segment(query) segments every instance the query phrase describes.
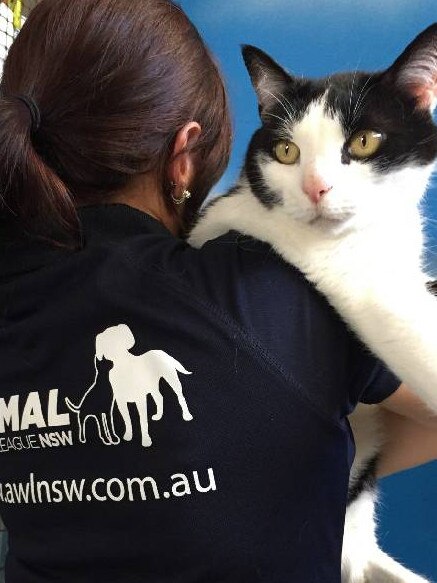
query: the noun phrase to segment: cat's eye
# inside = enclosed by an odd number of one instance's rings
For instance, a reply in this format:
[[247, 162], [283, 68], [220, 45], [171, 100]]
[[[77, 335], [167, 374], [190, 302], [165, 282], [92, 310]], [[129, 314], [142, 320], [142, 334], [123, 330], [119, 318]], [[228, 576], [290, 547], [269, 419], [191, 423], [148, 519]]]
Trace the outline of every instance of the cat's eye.
[[298, 146], [293, 142], [285, 140], [280, 140], [282, 141], [277, 142], [274, 148], [274, 153], [276, 158], [280, 163], [285, 164], [295, 164], [298, 160], [300, 156], [300, 150]]
[[348, 149], [349, 154], [353, 157], [360, 159], [369, 157], [376, 153], [383, 141], [383, 135], [379, 132], [371, 130], [364, 131], [361, 131], [355, 134], [350, 141]]

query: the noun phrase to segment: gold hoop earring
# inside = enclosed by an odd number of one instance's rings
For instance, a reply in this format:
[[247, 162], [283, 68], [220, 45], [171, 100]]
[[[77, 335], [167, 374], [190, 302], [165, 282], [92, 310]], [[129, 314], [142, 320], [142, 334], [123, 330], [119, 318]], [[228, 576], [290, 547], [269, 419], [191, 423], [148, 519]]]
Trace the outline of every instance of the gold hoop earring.
[[[174, 197], [173, 192], [171, 193], [171, 197], [174, 204], [176, 205], [180, 205], [186, 202], [192, 195], [190, 191], [186, 189], [184, 189], [182, 193], [182, 196], [179, 198]], [[172, 182], [171, 184], [173, 191], [176, 186], [176, 184]]]

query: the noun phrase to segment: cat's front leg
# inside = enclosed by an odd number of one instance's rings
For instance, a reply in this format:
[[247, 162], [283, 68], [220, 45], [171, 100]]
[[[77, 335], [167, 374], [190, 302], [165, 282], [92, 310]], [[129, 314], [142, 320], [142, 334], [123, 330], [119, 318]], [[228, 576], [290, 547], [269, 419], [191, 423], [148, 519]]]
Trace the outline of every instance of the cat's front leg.
[[376, 533], [377, 522], [375, 517], [378, 492], [376, 482], [376, 465], [375, 461], [380, 453], [384, 438], [384, 428], [378, 406], [359, 405], [349, 419], [354, 435], [356, 446], [356, 455], [351, 471], [349, 487], [349, 502], [346, 514], [342, 559], [342, 583], [427, 583], [426, 579], [421, 577], [404, 567], [381, 550], [378, 544]]
[[373, 492], [365, 491], [360, 494], [356, 500], [348, 505], [346, 514], [342, 556], [342, 583], [368, 583], [367, 574], [370, 559], [379, 551], [375, 533], [376, 526], [374, 512], [375, 495]]
[[342, 583], [430, 583], [429, 581], [406, 568], [389, 556], [379, 548], [375, 534], [376, 525], [374, 515], [376, 495], [369, 492], [363, 492], [348, 508], [346, 516], [345, 530], [343, 543], [342, 566]]
[[430, 583], [428, 580], [414, 573], [396, 561], [379, 548], [376, 536], [376, 522], [375, 517], [376, 491], [365, 490], [348, 507], [346, 515], [342, 557], [342, 583]]

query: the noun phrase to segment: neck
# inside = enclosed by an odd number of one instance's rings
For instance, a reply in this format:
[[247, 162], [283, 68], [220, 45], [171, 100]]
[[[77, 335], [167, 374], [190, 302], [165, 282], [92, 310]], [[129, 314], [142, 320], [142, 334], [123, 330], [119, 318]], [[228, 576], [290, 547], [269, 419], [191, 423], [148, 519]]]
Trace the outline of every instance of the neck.
[[179, 236], [181, 229], [181, 220], [175, 209], [169, 209], [166, 203], [162, 190], [159, 186], [156, 177], [149, 174], [143, 174], [133, 178], [126, 187], [119, 191], [111, 198], [111, 202], [125, 204], [150, 215], [163, 225], [175, 236]]

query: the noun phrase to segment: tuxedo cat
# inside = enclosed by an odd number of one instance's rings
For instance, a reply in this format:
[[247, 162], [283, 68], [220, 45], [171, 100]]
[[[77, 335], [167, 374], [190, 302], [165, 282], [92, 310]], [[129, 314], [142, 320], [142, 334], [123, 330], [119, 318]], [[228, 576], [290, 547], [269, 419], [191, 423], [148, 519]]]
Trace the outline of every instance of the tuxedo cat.
[[[371, 350], [433, 409], [437, 412], [437, 301], [427, 289], [422, 263], [423, 239], [420, 203], [428, 184], [437, 154], [437, 129], [432, 120], [432, 111], [437, 101], [437, 22], [420, 34], [387, 70], [375, 73], [352, 72], [315, 80], [291, 76], [259, 48], [243, 47], [243, 56], [257, 95], [262, 124], [252, 137], [239, 181], [225, 196], [215, 200], [205, 211], [191, 233], [190, 243], [196, 247], [233, 229], [266, 242], [287, 261], [302, 271]], [[342, 573], [344, 583], [384, 582], [423, 583], [424, 579], [407, 570], [380, 550], [375, 535], [375, 462], [383, 439], [376, 408], [360, 406], [351, 418], [357, 444], [357, 453], [351, 475], [350, 495], [345, 528]]]

